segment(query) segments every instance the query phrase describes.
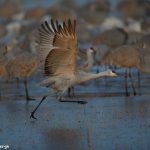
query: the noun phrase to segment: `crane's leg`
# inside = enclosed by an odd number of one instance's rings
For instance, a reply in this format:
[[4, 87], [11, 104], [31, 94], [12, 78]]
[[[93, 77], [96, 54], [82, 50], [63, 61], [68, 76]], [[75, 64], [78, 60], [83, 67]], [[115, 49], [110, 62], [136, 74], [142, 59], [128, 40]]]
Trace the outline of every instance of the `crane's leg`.
[[131, 84], [133, 91], [134, 96], [136, 96], [136, 92], [133, 81], [131, 71], [129, 68], [129, 76], [131, 83]]
[[72, 86], [68, 88], [68, 97], [72, 98], [73, 97], [75, 96], [74, 91], [74, 87]]
[[24, 81], [25, 91], [26, 96], [26, 100], [29, 100], [27, 101], [32, 100], [36, 100], [32, 98], [29, 96], [28, 87], [27, 77]]
[[[108, 80], [107, 82], [108, 78], [107, 76], [104, 76], [104, 81], [106, 88], [108, 85]], [[104, 68], [105, 66], [105, 70], [110, 69], [112, 69], [113, 70], [111, 65], [105, 65]]]
[[44, 96], [41, 100], [40, 102], [31, 113], [30, 118], [37, 119], [34, 115], [37, 110], [41, 104], [47, 97], [48, 96]]
[[59, 93], [59, 96], [57, 97], [60, 103], [61, 102], [72, 102], [82, 104], [86, 104], [87, 102], [86, 101], [74, 100], [67, 100], [67, 99], [63, 97], [63, 93]]
[[96, 73], [99, 73], [99, 64], [97, 64], [96, 68], [97, 66]]
[[69, 87], [67, 93], [68, 91], [67, 95], [68, 93], [68, 97], [71, 97], [71, 87]]
[[125, 90], [126, 96], [129, 96], [130, 94], [128, 91], [128, 71], [129, 70], [125, 69]]
[[20, 81], [18, 77], [16, 77], [17, 88], [19, 88], [19, 82], [20, 84], [19, 80]]
[[139, 69], [137, 73], [138, 77], [138, 83], [139, 95], [141, 95], [141, 83], [140, 76], [140, 72]]
[[0, 91], [0, 101], [2, 99], [1, 90]]
[[74, 100], [66, 100], [65, 98], [61, 97], [59, 99], [60, 102], [71, 102], [81, 104], [86, 104], [87, 102], [86, 101]]

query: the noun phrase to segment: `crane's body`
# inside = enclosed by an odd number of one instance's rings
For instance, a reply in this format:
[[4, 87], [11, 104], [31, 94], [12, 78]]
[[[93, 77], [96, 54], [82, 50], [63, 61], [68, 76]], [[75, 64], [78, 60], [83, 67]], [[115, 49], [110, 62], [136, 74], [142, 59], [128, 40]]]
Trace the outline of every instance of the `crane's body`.
[[[55, 24], [53, 20], [52, 19], [51, 21], [51, 25], [49, 25], [47, 21], [43, 22], [39, 28], [39, 35], [37, 39], [37, 43], [38, 45], [37, 49], [40, 57], [41, 62], [45, 63], [44, 64], [44, 68], [45, 74], [48, 78], [46, 80], [42, 81], [42, 84], [46, 84], [50, 85], [54, 92], [59, 93], [59, 98], [61, 99], [63, 95], [67, 90], [70, 87], [76, 84], [78, 84], [93, 79], [103, 76], [116, 76], [116, 74], [109, 70], [98, 74], [86, 73], [85, 71], [84, 73], [77, 68], [77, 55], [78, 51], [77, 44], [76, 25], [76, 21], [75, 20], [73, 21], [69, 20], [66, 22], [61, 23], [63, 24], [59, 24], [57, 20], [56, 20]], [[32, 112], [31, 117], [35, 119], [34, 114], [36, 110], [39, 106], [37, 106], [37, 108]], [[45, 97], [41, 100], [43, 101], [46, 97]], [[75, 101], [78, 102], [80, 101]]]

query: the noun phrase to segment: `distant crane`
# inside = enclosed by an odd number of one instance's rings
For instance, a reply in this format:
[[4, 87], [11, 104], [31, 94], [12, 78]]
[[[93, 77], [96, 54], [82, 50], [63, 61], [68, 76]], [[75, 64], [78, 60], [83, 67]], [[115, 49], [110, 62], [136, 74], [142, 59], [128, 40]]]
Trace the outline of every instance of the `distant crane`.
[[[103, 58], [102, 57], [102, 61], [101, 59], [102, 64], [108, 64], [115, 65], [119, 67], [124, 67], [126, 68], [125, 75], [125, 82], [126, 96], [129, 96], [127, 81], [127, 77], [129, 76], [131, 81], [132, 86], [134, 95], [136, 95], [136, 93], [133, 82], [131, 72], [130, 74], [130, 69], [131, 67], [135, 67], [139, 70], [143, 72], [150, 72], [150, 63], [149, 59], [150, 55], [150, 50], [144, 48], [138, 47], [136, 44], [135, 46], [131, 45], [124, 45], [119, 47], [114, 50], [107, 52]], [[129, 69], [129, 74], [128, 71], [128, 67]]]
[[9, 80], [13, 79], [14, 78], [20, 78], [20, 77], [24, 78], [24, 82], [25, 90], [26, 100], [33, 100], [29, 95], [27, 83], [27, 78], [30, 77], [33, 72], [34, 72], [38, 65], [38, 61], [35, 55], [34, 57], [31, 53], [28, 52], [24, 52], [18, 55], [13, 59], [9, 60], [6, 66], [6, 73], [7, 73], [6, 75]]
[[91, 67], [92, 68], [94, 64], [94, 56], [96, 52], [94, 48], [92, 47], [88, 48], [86, 50], [87, 59], [86, 62], [82, 65], [78, 67], [79, 70], [87, 72], [90, 71]]
[[[0, 77], [3, 77], [1, 78], [5, 77], [6, 73], [6, 65], [8, 62], [7, 58], [5, 56], [7, 52], [7, 46], [5, 45], [6, 46], [1, 46], [0, 49]], [[1, 89], [0, 92], [0, 100], [1, 98], [2, 93], [1, 95]]]
[[[93, 47], [88, 48], [86, 50], [86, 54], [87, 58], [86, 62], [82, 65], [78, 67], [79, 71], [87, 72], [90, 71], [91, 67], [92, 68], [94, 64], [94, 56], [96, 51], [95, 51]], [[74, 94], [74, 87], [69, 87], [68, 90], [68, 97], [72, 97]]]

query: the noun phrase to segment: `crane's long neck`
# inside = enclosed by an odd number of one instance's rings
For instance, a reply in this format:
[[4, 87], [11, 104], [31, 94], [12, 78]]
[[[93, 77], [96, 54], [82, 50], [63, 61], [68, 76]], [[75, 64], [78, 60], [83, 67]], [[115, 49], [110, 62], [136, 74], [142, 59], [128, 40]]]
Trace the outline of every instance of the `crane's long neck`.
[[80, 75], [79, 73], [79, 77], [77, 83], [81, 83], [94, 79], [105, 76], [112, 76], [107, 72], [109, 71], [103, 71], [105, 72], [101, 72], [97, 74], [89, 73], [85, 73], [85, 72], [82, 74]]
[[87, 53], [87, 66], [88, 64], [87, 69], [88, 70], [93, 66], [94, 62], [93, 54], [91, 53]]

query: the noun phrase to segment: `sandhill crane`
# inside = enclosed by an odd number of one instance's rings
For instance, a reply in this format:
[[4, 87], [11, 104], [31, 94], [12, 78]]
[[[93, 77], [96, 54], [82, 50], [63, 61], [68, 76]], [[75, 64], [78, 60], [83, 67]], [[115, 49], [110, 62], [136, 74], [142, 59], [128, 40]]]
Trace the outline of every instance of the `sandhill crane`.
[[116, 28], [108, 30], [107, 30], [101, 33], [96, 35], [93, 40], [93, 45], [97, 45], [102, 44], [106, 45], [112, 48], [115, 48], [124, 44], [125, 44], [128, 38], [128, 34], [121, 28]]
[[4, 58], [0, 58], [0, 75], [1, 77], [5, 75], [6, 71], [5, 67], [7, 63], [7, 62]]
[[5, 56], [7, 52], [7, 46], [6, 45], [1, 47], [0, 48], [0, 76], [4, 76], [6, 72], [5, 67], [7, 63], [7, 60]]
[[132, 19], [136, 20], [143, 17], [144, 18], [146, 18], [145, 15], [146, 14], [150, 11], [147, 11], [150, 9], [146, 7], [150, 5], [150, 4], [148, 0], [138, 1], [140, 0], [132, 0], [134, 1], [128, 0], [121, 0], [123, 1], [119, 1], [119, 4], [118, 2], [117, 7], [121, 12], [125, 18], [134, 18]]
[[[103, 57], [101, 61], [103, 65], [104, 64], [109, 64], [114, 65], [120, 67], [124, 67], [126, 68], [125, 77], [125, 82], [126, 96], [130, 95], [129, 94], [128, 91], [127, 78], [129, 75], [132, 84], [133, 92], [134, 90], [134, 95], [136, 95], [136, 92], [133, 84], [132, 77], [130, 72], [130, 68], [133, 67], [135, 67], [141, 70], [142, 70], [141, 63], [142, 59], [141, 55], [139, 51], [139, 48], [136, 46], [126, 45], [122, 45], [124, 46], [121, 46], [114, 50], [107, 52], [104, 57]], [[129, 69], [129, 74], [128, 71], [128, 67]]]
[[145, 34], [147, 35], [144, 35], [140, 38], [142, 39], [137, 40], [138, 43], [142, 43], [144, 46], [144, 47], [149, 49], [150, 47], [150, 34]]
[[6, 66], [6, 70], [7, 76], [6, 74], [7, 79], [12, 80], [10, 79], [17, 78], [22, 78], [20, 77], [24, 78], [24, 84], [25, 88], [26, 100], [33, 100], [33, 99], [29, 97], [27, 82], [27, 78], [30, 77], [33, 72], [34, 72], [38, 65], [38, 61], [36, 56], [32, 56], [34, 55], [28, 52], [23, 52], [23, 53], [18, 55], [14, 58], [10, 60], [9, 61]]
[[139, 70], [145, 73], [150, 73], [150, 58], [149, 60], [150, 56], [150, 48], [142, 48], [138, 49], [138, 50], [140, 54], [141, 61], [138, 67]]
[[[88, 48], [86, 50], [86, 55], [87, 59], [85, 63], [82, 65], [78, 67], [77, 68], [81, 71], [86, 72], [90, 71], [90, 70], [93, 66], [94, 65], [94, 61], [95, 49], [92, 47]], [[68, 97], [72, 97], [73, 94], [74, 96], [74, 87], [69, 87], [68, 90]]]
[[90, 59], [94, 59], [95, 64], [96, 62], [97, 68], [97, 74], [99, 71], [99, 67], [101, 64], [101, 60], [106, 53], [111, 50], [111, 48], [104, 44], [100, 44], [98, 45], [94, 45], [95, 53], [95, 57]]
[[86, 51], [87, 59], [85, 63], [81, 66], [78, 67], [79, 70], [87, 72], [90, 71], [91, 67], [92, 68], [94, 64], [94, 56], [96, 51], [95, 50], [93, 47], [89, 47], [91, 48], [87, 48]]
[[[6, 65], [8, 62], [8, 61], [5, 56], [7, 52], [7, 46], [3, 46], [1, 47], [0, 48], [0, 77], [4, 77], [6, 73]], [[1, 90], [0, 92], [0, 99], [1, 97]]]
[[[51, 18], [51, 25], [50, 27], [47, 21], [43, 22], [39, 28], [39, 35], [37, 39], [38, 46], [38, 50], [40, 54], [41, 58], [42, 61], [43, 59], [44, 65], [45, 74], [49, 77], [43, 81], [42, 80], [42, 84], [46, 85], [46, 84], [50, 85], [51, 83], [52, 92], [59, 94], [58, 98], [59, 98], [60, 102], [67, 102], [62, 97], [64, 93], [68, 90], [68, 88], [76, 84], [78, 84], [94, 79], [104, 76], [116, 76], [116, 74], [109, 70], [98, 74], [89, 73], [83, 72], [85, 73], [81, 72], [77, 69], [77, 59], [76, 61], [78, 51], [77, 46], [76, 24], [76, 20], [72, 21], [70, 19], [66, 22], [63, 22], [63, 25], [59, 24], [57, 20], [56, 20], [55, 24]], [[31, 113], [30, 119], [31, 118], [32, 118], [36, 119], [34, 115], [39, 106], [48, 95], [46, 97], [45, 95], [37, 106]], [[84, 101], [83, 101], [72, 101], [70, 102], [85, 103]]]

